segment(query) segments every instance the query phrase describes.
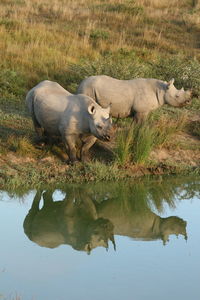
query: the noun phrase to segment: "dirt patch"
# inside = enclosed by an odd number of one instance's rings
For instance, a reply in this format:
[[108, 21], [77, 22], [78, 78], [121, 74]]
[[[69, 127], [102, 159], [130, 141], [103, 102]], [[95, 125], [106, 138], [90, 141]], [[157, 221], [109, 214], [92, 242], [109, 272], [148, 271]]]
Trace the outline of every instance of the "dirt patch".
[[183, 149], [175, 150], [161, 149], [157, 149], [151, 152], [150, 159], [151, 159], [157, 162], [158, 164], [162, 162], [163, 163], [167, 163], [165, 162], [178, 165], [176, 164], [183, 164], [193, 166], [200, 166], [200, 153], [199, 151], [189, 150], [181, 150]]
[[200, 166], [200, 141], [199, 137], [196, 137], [184, 132], [182, 132], [173, 137], [173, 141], [171, 141], [170, 147], [154, 149], [151, 153], [150, 158], [158, 163], [162, 163], [179, 164], [179, 165], [184, 164], [190, 166]]

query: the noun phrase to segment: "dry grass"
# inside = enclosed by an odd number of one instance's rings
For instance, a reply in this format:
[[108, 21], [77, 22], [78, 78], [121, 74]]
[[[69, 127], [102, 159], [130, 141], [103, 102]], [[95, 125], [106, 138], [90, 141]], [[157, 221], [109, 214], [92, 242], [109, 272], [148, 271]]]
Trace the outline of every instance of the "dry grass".
[[[87, 1], [55, 0], [50, 1], [44, 0], [19, 0], [15, 1], [5, 0], [0, 2], [0, 55], [1, 67], [23, 71], [28, 77], [29, 85], [38, 80], [44, 77], [52, 77], [63, 72], [69, 62], [74, 62], [83, 57], [95, 58], [106, 51], [114, 51], [122, 47], [128, 49], [143, 49], [151, 50], [149, 54], [152, 58], [156, 57], [159, 51], [178, 53], [179, 51], [200, 56], [197, 47], [197, 36], [199, 28], [199, 11], [193, 8], [191, 1], [187, 0], [183, 1], [174, 0], [169, 2], [164, 0], [160, 1], [137, 0], [133, 1], [128, 0], [124, 1], [111, 0], [107, 2], [86, 0]], [[95, 33], [101, 30], [103, 34], [95, 35]]]

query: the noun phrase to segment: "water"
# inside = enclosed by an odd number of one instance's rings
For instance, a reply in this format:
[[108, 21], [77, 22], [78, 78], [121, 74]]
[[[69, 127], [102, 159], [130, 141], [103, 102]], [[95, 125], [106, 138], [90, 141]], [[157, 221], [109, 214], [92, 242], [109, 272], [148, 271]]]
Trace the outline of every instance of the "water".
[[69, 185], [55, 190], [20, 192], [20, 197], [17, 193], [9, 194], [3, 190], [0, 193], [0, 299], [43, 300], [115, 299], [138, 300], [178, 300], [200, 300], [200, 262], [199, 258], [200, 248], [200, 180], [187, 178], [168, 179], [126, 183], [107, 183], [84, 185]]

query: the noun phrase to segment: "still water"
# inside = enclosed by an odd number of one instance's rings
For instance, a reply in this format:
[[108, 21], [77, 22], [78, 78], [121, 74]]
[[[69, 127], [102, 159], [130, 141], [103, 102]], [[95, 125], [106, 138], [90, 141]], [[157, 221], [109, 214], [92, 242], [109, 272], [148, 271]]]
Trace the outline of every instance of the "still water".
[[32, 190], [25, 193], [21, 191], [12, 194], [5, 191], [0, 191], [0, 299], [41, 300], [74, 300], [85, 299], [100, 300], [104, 299], [127, 300], [178, 300], [200, 300], [200, 180], [196, 178], [162, 178], [157, 180], [123, 183], [105, 183], [85, 185], [69, 185], [55, 189], [39, 190]]

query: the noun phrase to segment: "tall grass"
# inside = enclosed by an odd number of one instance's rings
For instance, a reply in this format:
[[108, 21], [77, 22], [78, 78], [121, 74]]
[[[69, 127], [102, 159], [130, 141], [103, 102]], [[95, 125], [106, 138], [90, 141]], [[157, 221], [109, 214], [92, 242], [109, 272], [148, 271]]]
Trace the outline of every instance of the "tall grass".
[[149, 155], [152, 149], [153, 149], [155, 137], [155, 128], [148, 126], [150, 125], [146, 123], [142, 125], [137, 125], [135, 126], [133, 143], [131, 148], [133, 157], [133, 162], [137, 164], [144, 164], [148, 158]]
[[131, 150], [133, 142], [134, 132], [134, 126], [132, 125], [128, 128], [124, 128], [120, 130], [117, 134], [116, 142], [116, 146], [114, 150], [114, 152], [115, 158], [117, 162], [123, 165], [130, 161], [132, 158], [132, 152]]
[[163, 146], [169, 141], [174, 134], [183, 129], [186, 122], [186, 117], [184, 113], [176, 120], [170, 120], [169, 117], [161, 117], [160, 120], [155, 122], [147, 120], [144, 124], [138, 124], [132, 123], [132, 125], [123, 129], [118, 133], [116, 141], [116, 146], [114, 150], [115, 160], [119, 163], [123, 165], [129, 162], [132, 162], [136, 164], [144, 164], [146, 163], [151, 152], [154, 148], [162, 145]]

